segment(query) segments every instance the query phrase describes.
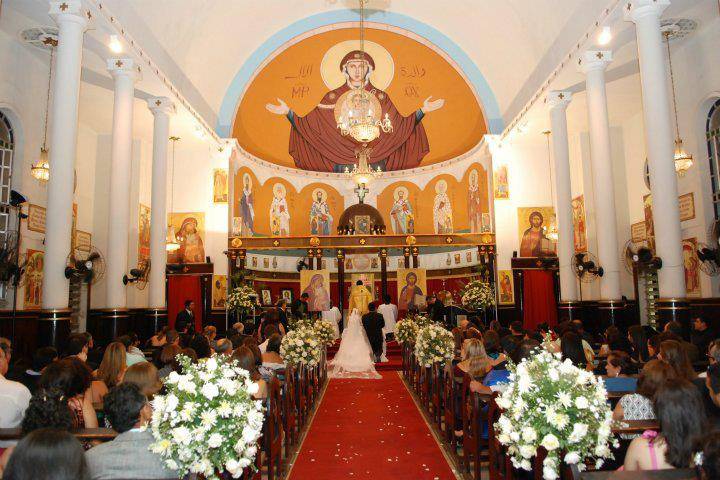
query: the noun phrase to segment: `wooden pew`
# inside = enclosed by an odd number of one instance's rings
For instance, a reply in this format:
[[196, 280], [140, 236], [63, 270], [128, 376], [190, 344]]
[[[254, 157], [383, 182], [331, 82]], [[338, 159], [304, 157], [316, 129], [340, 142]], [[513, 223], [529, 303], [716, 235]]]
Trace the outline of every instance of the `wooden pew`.
[[[106, 428], [90, 428], [86, 429], [79, 429], [71, 431], [78, 440], [87, 441], [99, 441], [103, 442], [113, 440], [118, 435], [117, 432], [112, 429]], [[11, 440], [20, 440], [22, 437], [22, 433], [20, 428], [2, 428], [0, 431], [0, 440], [4, 441]]]

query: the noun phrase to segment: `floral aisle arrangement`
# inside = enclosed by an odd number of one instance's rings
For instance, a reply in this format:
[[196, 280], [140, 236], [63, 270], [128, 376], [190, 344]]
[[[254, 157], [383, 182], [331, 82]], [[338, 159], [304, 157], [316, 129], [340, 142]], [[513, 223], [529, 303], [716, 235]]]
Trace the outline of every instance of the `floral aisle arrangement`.
[[478, 280], [473, 280], [464, 287], [461, 292], [461, 302], [464, 308], [475, 311], [476, 310], [484, 310], [489, 307], [495, 305], [495, 292], [491, 285]]
[[323, 344], [318, 338], [315, 329], [303, 326], [290, 331], [283, 337], [280, 349], [280, 354], [286, 363], [295, 366], [301, 365], [309, 367], [313, 367], [319, 363], [322, 357]]
[[543, 479], [552, 480], [559, 478], [561, 463], [578, 465], [579, 470], [585, 469], [585, 460], [594, 461], [596, 468], [600, 468], [605, 460], [613, 458], [610, 446], [617, 447], [619, 442], [611, 436], [612, 412], [606, 400], [607, 394], [603, 383], [590, 372], [575, 367], [569, 360], [561, 361], [560, 356], [541, 349], [537, 354], [515, 366], [511, 366], [510, 382], [506, 391], [497, 399], [497, 403], [504, 411], [495, 425], [500, 443], [506, 446], [514, 467], [529, 471], [533, 469], [531, 461], [540, 446], [546, 449], [548, 455], [543, 462]]
[[406, 318], [396, 323], [395, 330], [395, 337], [399, 344], [412, 344], [416, 341], [416, 337], [419, 330], [419, 326], [415, 323], [411, 316]]
[[447, 361], [452, 359], [454, 355], [454, 339], [452, 333], [441, 326], [436, 324], [431, 324], [420, 329], [417, 335], [414, 352], [420, 364], [425, 367], [430, 367], [436, 362]]
[[323, 320], [317, 320], [313, 326], [316, 336], [321, 345], [329, 346], [334, 344], [334, 329], [332, 325], [329, 321]]
[[419, 328], [423, 328], [433, 323], [432, 319], [428, 316], [423, 314], [418, 313], [416, 314], [412, 314], [408, 316]]
[[251, 286], [247, 285], [241, 285], [234, 288], [228, 295], [226, 305], [229, 310], [234, 312], [245, 313], [253, 309], [256, 303], [257, 294]]
[[313, 328], [314, 324], [313, 320], [306, 316], [301, 317], [289, 316], [288, 319], [288, 323], [289, 329], [306, 328]]
[[178, 471], [181, 479], [190, 473], [201, 474], [207, 479], [219, 479], [218, 472], [228, 471], [234, 478], [240, 478], [244, 468], [252, 466], [257, 453], [257, 442], [261, 435], [264, 420], [262, 402], [254, 400], [252, 396], [259, 388], [250, 378], [247, 371], [238, 367], [234, 361], [220, 362], [212, 358], [193, 364], [189, 358], [181, 355], [177, 357], [184, 374], [172, 372], [165, 382], [167, 395], [156, 395], [152, 403], [153, 411], [151, 429], [155, 442], [150, 446], [153, 452], [160, 455], [168, 468]]

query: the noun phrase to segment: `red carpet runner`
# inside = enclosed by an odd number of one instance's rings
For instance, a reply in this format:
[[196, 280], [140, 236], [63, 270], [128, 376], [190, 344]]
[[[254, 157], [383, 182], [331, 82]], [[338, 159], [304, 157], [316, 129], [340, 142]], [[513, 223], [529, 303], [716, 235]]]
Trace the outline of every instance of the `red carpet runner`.
[[456, 478], [407, 390], [396, 372], [384, 371], [382, 380], [331, 380], [308, 433], [291, 473], [290, 480], [363, 479], [382, 480], [386, 479], [443, 480], [452, 480]]

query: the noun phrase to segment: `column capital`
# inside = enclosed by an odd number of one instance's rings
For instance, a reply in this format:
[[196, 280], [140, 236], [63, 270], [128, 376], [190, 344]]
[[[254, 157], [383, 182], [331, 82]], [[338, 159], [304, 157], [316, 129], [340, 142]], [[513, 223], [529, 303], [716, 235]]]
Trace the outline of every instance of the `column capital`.
[[62, 22], [68, 22], [80, 24], [85, 29], [92, 16], [90, 11], [84, 8], [81, 0], [51, 0], [49, 3], [49, 14], [55, 21], [58, 25]]
[[587, 50], [581, 54], [577, 61], [577, 67], [580, 72], [585, 73], [596, 70], [605, 70], [612, 61], [612, 52], [608, 50]]
[[636, 22], [643, 17], [652, 16], [659, 18], [665, 10], [670, 4], [670, 0], [630, 0], [625, 5], [623, 11], [624, 19], [627, 21]]
[[176, 109], [175, 105], [169, 98], [165, 97], [152, 97], [147, 100], [148, 107], [153, 114], [154, 115], [164, 114], [165, 115], [172, 115], [176, 113]]
[[133, 58], [107, 58], [107, 68], [108, 70], [114, 78], [121, 76], [127, 76], [132, 77], [133, 81], [137, 81], [141, 79], [141, 68]]
[[560, 108], [561, 109], [566, 109], [572, 99], [572, 93], [569, 91], [554, 91], [549, 92], [546, 98], [545, 103], [552, 109]]

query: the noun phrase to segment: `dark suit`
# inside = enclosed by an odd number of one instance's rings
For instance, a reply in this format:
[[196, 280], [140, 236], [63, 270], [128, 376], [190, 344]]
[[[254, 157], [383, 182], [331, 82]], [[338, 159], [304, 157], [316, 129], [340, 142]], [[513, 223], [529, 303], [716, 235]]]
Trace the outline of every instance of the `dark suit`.
[[308, 315], [308, 306], [307, 302], [303, 302], [298, 298], [292, 301], [291, 308], [291, 312], [295, 318], [301, 318]]
[[282, 324], [286, 333], [288, 330], [288, 326], [287, 315], [286, 311], [283, 310], [279, 308], [276, 310], [278, 311], [279, 319], [280, 324]]
[[177, 314], [175, 324], [175, 330], [180, 332], [184, 331], [188, 323], [194, 331], [194, 314], [184, 309]]
[[378, 362], [382, 353], [384, 336], [383, 335], [383, 330], [385, 323], [383, 315], [376, 312], [369, 312], [362, 317], [362, 323], [368, 337], [369, 342], [375, 356], [375, 360]]

